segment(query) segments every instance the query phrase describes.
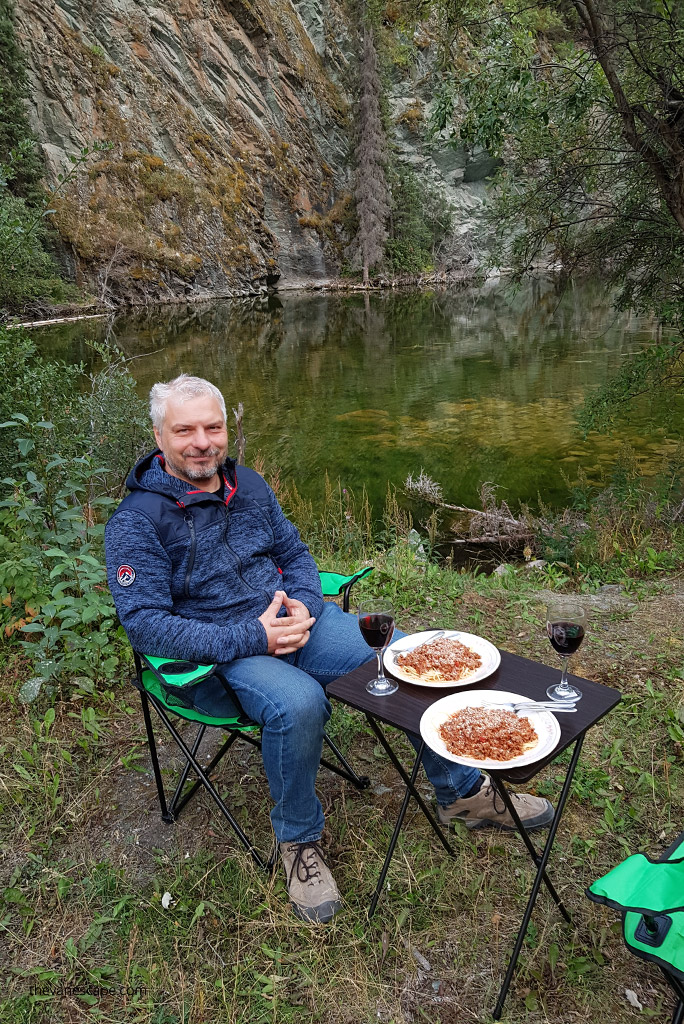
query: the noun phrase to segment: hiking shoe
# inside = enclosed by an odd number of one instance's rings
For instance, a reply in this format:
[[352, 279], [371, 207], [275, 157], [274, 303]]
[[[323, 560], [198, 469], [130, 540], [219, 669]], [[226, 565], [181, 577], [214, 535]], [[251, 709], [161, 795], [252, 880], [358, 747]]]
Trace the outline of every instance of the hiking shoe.
[[328, 923], [341, 907], [341, 902], [336, 884], [328, 867], [318, 842], [302, 843], [281, 842], [279, 847], [285, 870], [288, 894], [295, 914], [301, 919], [317, 923]]
[[[447, 807], [438, 806], [438, 818], [442, 824], [447, 825], [456, 820], [462, 821], [468, 829], [493, 827], [508, 830], [515, 830], [516, 826], [501, 797], [491, 781], [490, 777], [485, 774], [478, 792], [470, 797], [457, 800]], [[548, 800], [526, 794], [511, 793], [511, 797], [520, 818], [528, 832], [544, 827], [550, 823], [554, 814], [554, 808]]]

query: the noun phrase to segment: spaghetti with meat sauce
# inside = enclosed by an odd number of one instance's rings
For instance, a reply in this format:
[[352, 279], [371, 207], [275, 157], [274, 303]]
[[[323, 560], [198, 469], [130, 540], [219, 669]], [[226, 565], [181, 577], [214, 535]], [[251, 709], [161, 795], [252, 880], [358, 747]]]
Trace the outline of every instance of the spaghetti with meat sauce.
[[538, 743], [538, 735], [528, 719], [508, 710], [467, 707], [452, 714], [438, 729], [438, 733], [451, 754], [482, 760], [508, 761], [523, 754]]
[[396, 663], [407, 675], [429, 682], [445, 682], [458, 681], [476, 671], [482, 664], [481, 656], [454, 638], [445, 637], [431, 642], [423, 643], [411, 651], [397, 656]]

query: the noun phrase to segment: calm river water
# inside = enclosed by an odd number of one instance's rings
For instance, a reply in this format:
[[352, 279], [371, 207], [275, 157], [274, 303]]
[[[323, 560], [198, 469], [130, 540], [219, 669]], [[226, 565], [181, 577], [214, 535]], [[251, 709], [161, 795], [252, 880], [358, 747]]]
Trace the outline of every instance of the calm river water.
[[[230, 302], [118, 318], [113, 329], [118, 345], [135, 360], [129, 364], [144, 396], [152, 383], [183, 371], [208, 377], [221, 387], [229, 407], [244, 402], [248, 463], [258, 451], [313, 500], [322, 496], [324, 473], [359, 491], [365, 485], [377, 514], [381, 509], [388, 481], [400, 487], [408, 474], [422, 470], [441, 484], [446, 500], [468, 505], [476, 504], [480, 483], [493, 480], [499, 487], [499, 496], [514, 506], [521, 501], [561, 506], [568, 496], [567, 478], [574, 479], [579, 466], [597, 483], [625, 441], [633, 446], [646, 474], [655, 473], [684, 435], [684, 397], [670, 403], [643, 401], [620, 419], [612, 435], [581, 437], [572, 414], [585, 395], [618, 369], [626, 357], [653, 336], [648, 322], [612, 312], [609, 300], [592, 285], [574, 285], [562, 292], [551, 282], [539, 280], [516, 292], [500, 285], [479, 289], [370, 295], [283, 294], [246, 303]], [[94, 361], [87, 340], [104, 336], [102, 321], [86, 321], [34, 334], [44, 351], [71, 360]]]

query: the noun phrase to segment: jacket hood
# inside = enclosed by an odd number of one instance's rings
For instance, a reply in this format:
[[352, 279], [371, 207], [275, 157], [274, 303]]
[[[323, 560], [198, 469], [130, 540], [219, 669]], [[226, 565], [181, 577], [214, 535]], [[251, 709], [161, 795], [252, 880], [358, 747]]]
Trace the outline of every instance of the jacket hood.
[[[156, 449], [140, 459], [132, 469], [127, 477], [126, 484], [129, 491], [150, 491], [163, 494], [171, 498], [175, 501], [185, 495], [198, 493], [192, 485], [166, 472], [164, 465], [164, 456], [160, 449]], [[222, 467], [222, 472], [225, 479], [232, 487], [236, 482], [235, 461], [227, 458]]]

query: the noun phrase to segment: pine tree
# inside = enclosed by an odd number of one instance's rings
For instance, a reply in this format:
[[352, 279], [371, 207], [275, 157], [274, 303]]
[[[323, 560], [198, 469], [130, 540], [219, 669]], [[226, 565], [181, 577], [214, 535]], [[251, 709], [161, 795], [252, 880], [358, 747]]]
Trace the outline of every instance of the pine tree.
[[10, 153], [23, 144], [21, 160], [13, 163], [11, 178], [8, 186], [11, 193], [30, 202], [38, 200], [41, 194], [39, 183], [42, 176], [41, 162], [35, 147], [35, 138], [30, 127], [25, 106], [25, 102], [29, 95], [29, 86], [25, 57], [17, 42], [15, 33], [13, 0], [0, 0], [0, 165], [7, 165], [11, 163]]
[[384, 247], [387, 236], [386, 223], [390, 208], [385, 172], [385, 141], [380, 108], [381, 84], [377, 56], [371, 27], [366, 25], [364, 29], [363, 50], [360, 68], [359, 139], [356, 151], [357, 176], [355, 194], [359, 226], [357, 235], [352, 246], [356, 263], [361, 265], [363, 273], [363, 284], [368, 285], [370, 268], [380, 266], [384, 257]]

